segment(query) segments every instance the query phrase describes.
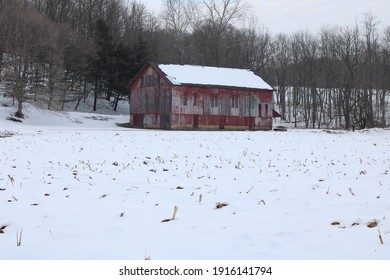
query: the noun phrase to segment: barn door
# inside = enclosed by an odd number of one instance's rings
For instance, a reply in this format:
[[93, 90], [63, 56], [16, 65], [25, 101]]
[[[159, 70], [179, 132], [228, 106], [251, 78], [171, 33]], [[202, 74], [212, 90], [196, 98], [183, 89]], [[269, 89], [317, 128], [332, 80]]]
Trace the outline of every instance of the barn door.
[[170, 114], [164, 113], [165, 114], [161, 114], [160, 119], [160, 129], [164, 129], [169, 130], [171, 127], [171, 121]]
[[134, 127], [139, 128], [143, 128], [144, 126], [144, 114], [134, 114], [133, 119], [134, 117]]
[[220, 116], [220, 120], [219, 127], [220, 129], [224, 129], [226, 124], [226, 116]]
[[193, 128], [196, 129], [199, 127], [199, 115], [194, 115], [193, 118]]
[[249, 129], [249, 130], [253, 130], [255, 126], [255, 117], [249, 117], [247, 118], [247, 122]]

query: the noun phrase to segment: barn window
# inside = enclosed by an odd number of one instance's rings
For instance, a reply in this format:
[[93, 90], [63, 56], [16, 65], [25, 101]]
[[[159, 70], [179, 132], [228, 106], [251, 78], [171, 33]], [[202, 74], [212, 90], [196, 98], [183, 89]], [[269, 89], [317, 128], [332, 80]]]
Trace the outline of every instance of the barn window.
[[193, 106], [197, 106], [197, 102], [198, 104], [197, 99], [197, 93], [194, 93], [193, 104]]
[[236, 95], [234, 95], [231, 97], [232, 101], [232, 108], [237, 108], [239, 107], [238, 102], [238, 96]]
[[184, 94], [183, 98], [183, 102], [184, 106], [187, 106], [188, 102], [188, 99], [187, 94]]
[[140, 87], [143, 87], [144, 85], [144, 77], [142, 76], [140, 80]]
[[150, 86], [150, 76], [146, 76], [145, 79], [144, 84], [146, 87]]
[[145, 107], [148, 112], [149, 109], [149, 96], [146, 92], [145, 97]]
[[213, 94], [212, 99], [212, 105], [211, 103], [212, 107], [218, 107], [218, 95], [217, 94]]
[[262, 117], [262, 104], [259, 104], [259, 117]]
[[150, 82], [150, 76], [145, 76], [144, 79], [144, 86], [148, 87]]
[[145, 77], [145, 85], [146, 87], [150, 87], [154, 86], [154, 77], [151, 75], [149, 75]]
[[268, 113], [269, 105], [267, 104], [265, 104], [265, 113], [266, 117], [268, 117]]
[[255, 97], [254, 96], [250, 96], [249, 101], [249, 105], [250, 109], [254, 109], [255, 101]]

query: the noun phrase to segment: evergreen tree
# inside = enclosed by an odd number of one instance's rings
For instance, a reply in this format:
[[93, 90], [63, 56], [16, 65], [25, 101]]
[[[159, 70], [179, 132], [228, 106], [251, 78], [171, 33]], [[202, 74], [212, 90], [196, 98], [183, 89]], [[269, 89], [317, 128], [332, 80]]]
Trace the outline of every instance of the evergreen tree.
[[139, 34], [137, 40], [136, 44], [133, 47], [133, 65], [132, 67], [133, 73], [132, 77], [136, 75], [149, 60], [150, 58], [149, 47], [147, 42], [142, 35], [143, 34]]
[[114, 109], [116, 112], [119, 99], [123, 96], [128, 96], [128, 88], [129, 78], [134, 75], [134, 70], [132, 69], [133, 63], [131, 54], [131, 50], [127, 47], [124, 46], [121, 42], [116, 48], [112, 65], [112, 72], [110, 76], [109, 83], [109, 87], [114, 90], [116, 94], [115, 93]]
[[106, 89], [107, 99], [110, 99], [110, 91], [111, 91], [108, 87], [108, 83], [111, 74], [113, 70], [112, 60], [114, 56], [113, 49], [114, 51], [114, 44], [109, 32], [109, 27], [105, 21], [101, 19], [99, 19], [96, 24], [95, 39], [94, 37], [96, 48], [96, 53], [90, 58], [89, 63], [90, 70], [91, 80], [94, 84], [94, 105], [93, 110], [96, 112], [97, 100], [102, 91]]

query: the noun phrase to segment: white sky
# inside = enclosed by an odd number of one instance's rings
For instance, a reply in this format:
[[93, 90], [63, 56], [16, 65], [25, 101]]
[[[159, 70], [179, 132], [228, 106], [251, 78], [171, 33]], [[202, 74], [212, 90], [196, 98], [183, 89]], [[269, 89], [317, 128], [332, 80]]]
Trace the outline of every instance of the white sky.
[[[298, 30], [307, 29], [316, 32], [323, 26], [346, 25], [352, 25], [357, 21], [362, 21], [366, 13], [370, 13], [379, 21], [382, 28], [390, 26], [390, 0], [245, 0], [252, 8], [260, 23], [266, 27], [273, 33], [291, 33]], [[154, 10], [157, 15], [160, 12], [163, 0], [141, 0], [150, 9]]]

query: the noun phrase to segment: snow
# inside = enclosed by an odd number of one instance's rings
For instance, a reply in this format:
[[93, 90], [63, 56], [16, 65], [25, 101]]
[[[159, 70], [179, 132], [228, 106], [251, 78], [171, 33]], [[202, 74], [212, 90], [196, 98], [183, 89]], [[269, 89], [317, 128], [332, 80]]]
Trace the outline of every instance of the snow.
[[158, 64], [159, 68], [165, 73], [167, 77], [174, 85], [187, 84], [197, 84], [204, 85], [223, 86], [238, 87], [256, 89], [261, 89], [272, 90], [274, 89], [261, 78], [253, 73], [252, 71], [244, 69], [238, 69], [214, 67], [198, 66], [188, 65]]
[[[4, 119], [16, 110], [12, 106], [0, 108], [0, 227], [6, 226], [0, 236], [0, 259], [128, 259], [138, 260], [149, 258], [153, 260], [234, 259], [390, 259], [390, 254], [390, 131], [379, 129], [352, 132], [312, 130], [289, 130], [285, 132], [222, 132], [139, 130], [121, 128], [115, 124], [127, 121], [129, 117], [124, 115], [111, 116], [88, 113], [55, 113], [37, 109], [27, 104], [26, 111], [28, 118], [21, 124]], [[178, 206], [176, 219], [163, 223], [162, 220], [172, 218], [174, 206]], [[21, 246], [16, 246], [16, 236], [22, 232]], [[377, 226], [370, 228], [366, 225], [376, 220]], [[225, 207], [216, 209], [217, 203], [226, 203]], [[384, 243], [380, 243], [379, 233]]]

